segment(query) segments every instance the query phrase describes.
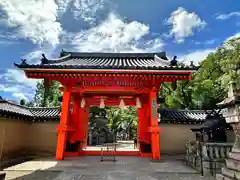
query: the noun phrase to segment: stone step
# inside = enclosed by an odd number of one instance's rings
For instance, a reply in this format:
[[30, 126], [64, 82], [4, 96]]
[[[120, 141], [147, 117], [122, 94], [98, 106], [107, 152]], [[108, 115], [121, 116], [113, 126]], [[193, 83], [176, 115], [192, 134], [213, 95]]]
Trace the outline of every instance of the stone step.
[[228, 156], [229, 158], [234, 159], [240, 162], [240, 153], [234, 152], [230, 152]]
[[232, 179], [236, 180], [240, 180], [240, 172], [239, 171], [235, 171], [227, 168], [225, 167], [223, 168], [222, 169], [222, 175], [224, 175], [224, 176], [229, 178]]
[[238, 153], [240, 153], [240, 149], [235, 146], [237, 145], [233, 145], [231, 152]]
[[226, 164], [227, 168], [232, 170], [240, 172], [240, 154], [236, 153], [229, 153], [229, 157], [230, 158], [226, 159]]
[[216, 176], [216, 180], [234, 180], [231, 178], [227, 177], [222, 174], [217, 174]]

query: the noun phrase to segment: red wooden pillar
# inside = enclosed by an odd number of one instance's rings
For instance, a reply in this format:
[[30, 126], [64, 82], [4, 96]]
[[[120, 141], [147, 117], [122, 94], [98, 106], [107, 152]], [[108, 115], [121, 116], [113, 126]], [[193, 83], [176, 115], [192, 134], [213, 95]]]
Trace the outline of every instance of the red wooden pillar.
[[83, 118], [84, 126], [84, 147], [88, 146], [87, 145], [88, 137], [88, 124], [89, 112], [88, 107], [87, 105], [84, 109], [84, 114]]
[[152, 156], [152, 160], [160, 160], [160, 129], [158, 125], [158, 120], [157, 103], [157, 96], [156, 91], [151, 91], [149, 94], [149, 101], [150, 115], [150, 119], [151, 125], [149, 129], [150, 133], [151, 131], [151, 136]]
[[71, 133], [70, 140], [71, 143], [74, 143], [79, 140], [78, 137], [78, 131], [80, 116], [79, 117], [80, 107], [80, 98], [78, 97], [74, 97], [73, 102], [73, 107], [71, 119], [71, 124], [74, 129], [75, 130]]
[[148, 129], [151, 123], [150, 124], [149, 105], [149, 100], [148, 96], [146, 97], [147, 96], [143, 97], [141, 101], [142, 101], [141, 116], [141, 120], [139, 128], [141, 132], [140, 137], [141, 141], [147, 144], [150, 144], [151, 142], [151, 136], [149, 134], [149, 129]]
[[58, 134], [57, 144], [56, 153], [56, 160], [63, 160], [64, 156], [64, 153], [66, 142], [68, 128], [69, 118], [70, 106], [71, 92], [69, 89], [65, 89], [64, 92], [63, 96], [62, 109], [61, 115], [60, 124], [57, 128]]
[[79, 107], [79, 111], [78, 116], [79, 116], [78, 123], [77, 133], [78, 137], [77, 136], [78, 141], [82, 142], [81, 143], [81, 147], [80, 151], [81, 151], [83, 147], [84, 135], [84, 128], [83, 121], [84, 123], [83, 119], [84, 113], [84, 109], [83, 107]]
[[143, 128], [144, 122], [144, 116], [143, 112], [144, 114], [143, 104], [142, 107], [137, 109], [138, 119], [138, 148], [140, 148], [139, 146], [139, 142], [142, 142], [144, 139], [144, 126]]

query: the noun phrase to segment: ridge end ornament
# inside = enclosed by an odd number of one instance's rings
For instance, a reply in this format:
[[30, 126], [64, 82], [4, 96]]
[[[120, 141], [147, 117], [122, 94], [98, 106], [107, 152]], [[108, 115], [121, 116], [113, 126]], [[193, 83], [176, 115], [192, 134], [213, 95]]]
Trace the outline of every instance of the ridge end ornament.
[[45, 54], [42, 54], [41, 64], [47, 64], [48, 63], [48, 59], [46, 58]]
[[21, 59], [22, 63], [21, 61], [21, 65], [27, 65], [26, 59]]

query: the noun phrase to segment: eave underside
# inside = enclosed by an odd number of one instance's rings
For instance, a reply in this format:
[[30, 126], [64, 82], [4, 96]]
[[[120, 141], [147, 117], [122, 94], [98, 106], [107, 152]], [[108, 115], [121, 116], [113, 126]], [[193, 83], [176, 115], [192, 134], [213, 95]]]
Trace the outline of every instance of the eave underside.
[[[56, 71], [50, 72], [38, 71], [40, 72], [32, 71], [25, 71], [27, 78], [44, 79], [47, 81], [55, 80], [60, 82], [61, 84], [70, 86], [75, 88], [75, 92], [79, 89], [90, 87], [115, 87], [115, 91], [124, 87], [127, 87], [128, 92], [132, 88], [142, 89], [146, 88], [159, 87], [162, 82], [174, 82], [180, 80], [191, 80], [191, 72], [170, 72], [152, 73], [148, 72], [148, 73], [144, 72], [134, 73], [135, 72], [116, 73], [110, 72], [106, 73], [94, 72], [87, 73], [67, 72], [62, 72]], [[91, 89], [87, 90], [91, 92]]]

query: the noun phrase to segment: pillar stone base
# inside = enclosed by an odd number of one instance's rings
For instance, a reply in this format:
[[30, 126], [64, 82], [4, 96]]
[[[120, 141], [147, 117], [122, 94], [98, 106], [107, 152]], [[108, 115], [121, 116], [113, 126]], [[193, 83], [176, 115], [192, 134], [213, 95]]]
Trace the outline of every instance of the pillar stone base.
[[222, 168], [222, 173], [217, 175], [217, 180], [240, 180], [240, 152], [231, 152], [228, 159], [226, 159], [226, 166]]
[[226, 160], [226, 166], [222, 168], [222, 171], [220, 175], [217, 175], [217, 179], [220, 180], [240, 180], [240, 133], [239, 128], [240, 122], [236, 123], [234, 123], [232, 124], [234, 132], [235, 132], [235, 142], [232, 148], [232, 150], [229, 154], [228, 158]]

